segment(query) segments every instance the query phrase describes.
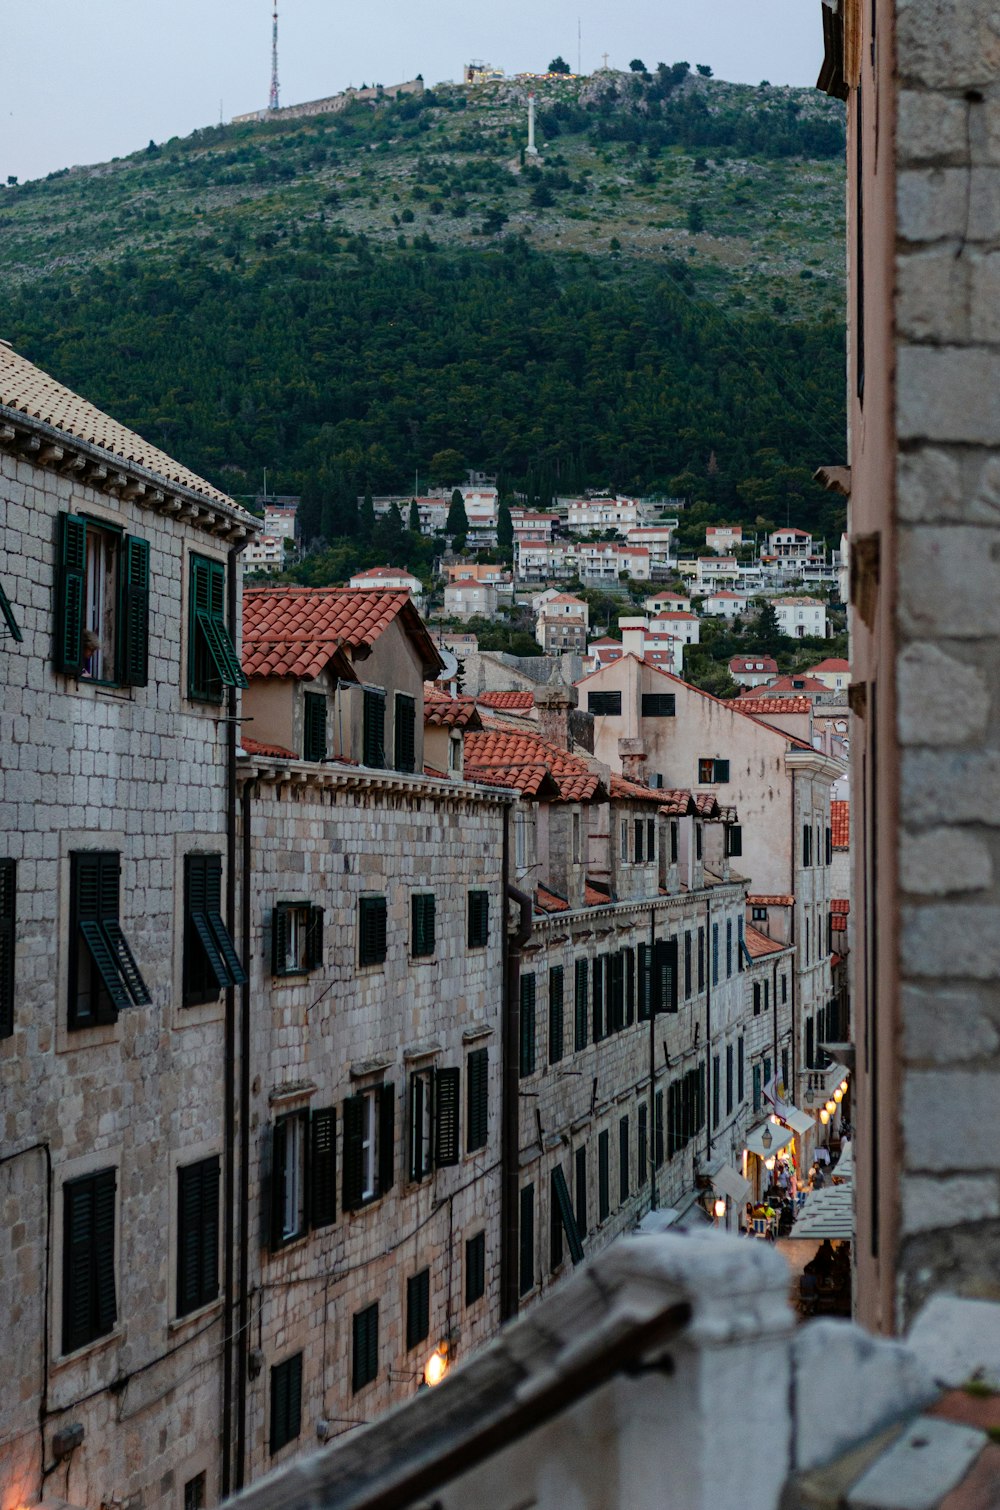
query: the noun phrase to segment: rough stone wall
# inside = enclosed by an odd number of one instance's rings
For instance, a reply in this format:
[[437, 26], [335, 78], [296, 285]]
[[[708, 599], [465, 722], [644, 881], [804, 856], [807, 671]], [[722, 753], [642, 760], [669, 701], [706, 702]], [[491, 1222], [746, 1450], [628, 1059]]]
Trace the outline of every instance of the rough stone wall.
[[[249, 953], [253, 998], [250, 1186], [253, 1342], [265, 1365], [249, 1389], [248, 1432], [250, 1478], [314, 1445], [320, 1420], [336, 1435], [416, 1392], [425, 1361], [440, 1339], [451, 1338], [453, 1356], [461, 1356], [493, 1334], [499, 1324], [501, 991], [502, 977], [501, 836], [506, 806], [495, 797], [391, 773], [340, 778], [313, 771], [309, 782], [259, 780], [252, 802], [252, 935]], [[274, 1251], [266, 1237], [271, 1129], [278, 1114], [333, 1106], [337, 1115], [337, 1215], [334, 1222]], [[393, 1086], [395, 1101], [395, 1183], [387, 1194], [356, 1211], [342, 1210], [343, 1100], [383, 1081]], [[410, 1073], [430, 1066], [460, 1069], [459, 1161], [416, 1183], [409, 1179]], [[270, 967], [273, 903], [301, 897], [325, 907], [324, 965], [308, 974], [275, 978]], [[270, 1369], [301, 1350], [304, 1354], [301, 1434], [274, 1458], [270, 1450]], [[487, 1147], [467, 1153], [467, 1055], [486, 1047], [490, 1066]], [[356, 1394], [352, 1391], [353, 1315], [377, 1300], [379, 1307], [378, 1377]], [[383, 966], [358, 967], [358, 900], [367, 893], [387, 897], [387, 956]], [[411, 1352], [406, 1347], [406, 1280], [430, 1267], [430, 1334]], [[431, 891], [435, 897], [435, 951], [424, 959], [411, 955], [411, 895]], [[465, 1240], [486, 1229], [486, 1296], [465, 1306]], [[468, 948], [468, 892], [472, 887], [489, 893], [489, 940], [486, 948]]]
[[[4, 641], [0, 650], [0, 854], [17, 860], [15, 1031], [0, 1043], [0, 1153], [5, 1160], [31, 1144], [47, 1144], [52, 1160], [51, 1211], [38, 1158], [3, 1165], [3, 1222], [12, 1265], [0, 1264], [4, 1287], [20, 1283], [18, 1301], [4, 1306], [7, 1368], [20, 1371], [0, 1406], [0, 1438], [15, 1444], [0, 1454], [0, 1500], [23, 1472], [29, 1443], [36, 1491], [54, 1430], [72, 1420], [84, 1425], [85, 1439], [60, 1474], [60, 1493], [75, 1503], [175, 1504], [186, 1461], [204, 1452], [210, 1455], [209, 1492], [215, 1494], [218, 1453], [220, 1304], [178, 1324], [173, 1312], [171, 1247], [176, 1221], [176, 1163], [188, 1148], [222, 1152], [223, 1002], [185, 1010], [179, 1001], [182, 856], [189, 849], [225, 851], [225, 730], [220, 707], [186, 700], [186, 551], [226, 559], [218, 537], [5, 453], [0, 456], [3, 580], [23, 632], [23, 644]], [[82, 512], [148, 540], [151, 550], [149, 684], [142, 688], [111, 688], [57, 674], [52, 667], [56, 515], [62, 511]], [[120, 922], [153, 998], [151, 1005], [122, 1011], [115, 1025], [68, 1031], [69, 853], [86, 848], [118, 851], [121, 857]], [[116, 1278], [118, 1321], [113, 1333], [63, 1359], [59, 1320], [62, 1280], [62, 1184], [66, 1178], [111, 1165], [118, 1169]], [[38, 1369], [43, 1325], [49, 1329], [48, 1418], [38, 1432]], [[48, 1269], [43, 1255], [51, 1215]]]

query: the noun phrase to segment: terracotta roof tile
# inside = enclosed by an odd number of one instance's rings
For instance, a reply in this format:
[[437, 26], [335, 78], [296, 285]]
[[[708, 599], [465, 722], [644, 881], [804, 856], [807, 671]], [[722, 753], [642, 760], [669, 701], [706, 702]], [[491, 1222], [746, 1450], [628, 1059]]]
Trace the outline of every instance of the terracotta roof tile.
[[698, 816], [705, 818], [719, 817], [721, 811], [715, 793], [695, 793], [694, 801]]
[[809, 675], [797, 674], [777, 677], [757, 689], [749, 689], [749, 698], [740, 695], [739, 702], [751, 700], [755, 694], [766, 696], [783, 692], [792, 693], [797, 691], [805, 693], [829, 693], [830, 689], [824, 683]]
[[830, 919], [831, 931], [837, 933], [847, 931], [847, 916], [832, 914]]
[[[442, 662], [406, 590], [290, 587], [246, 588], [243, 595], [243, 663], [248, 676], [314, 678], [342, 649], [369, 648], [400, 614], [423, 657], [425, 673], [440, 670]], [[346, 674], [355, 676], [345, 660]]]
[[808, 668], [808, 674], [813, 675], [821, 672], [828, 673], [849, 673], [851, 668], [848, 660], [840, 658], [832, 657], [824, 660], [812, 667]]
[[685, 816], [695, 810], [692, 794], [689, 789], [665, 789], [660, 792], [661, 804], [660, 812], [667, 816]]
[[759, 906], [793, 906], [795, 901], [793, 894], [754, 894], [747, 897], [748, 904]]
[[283, 747], [262, 742], [247, 736], [239, 736], [239, 744], [248, 755], [255, 755], [289, 759], [299, 759], [295, 753]]
[[610, 784], [610, 796], [621, 800], [653, 802], [659, 809], [663, 802], [663, 792], [659, 789], [654, 789], [612, 773]]
[[586, 906], [600, 906], [609, 905], [613, 899], [605, 892], [597, 888], [587, 881], [585, 885], [585, 895], [584, 900]]
[[568, 901], [542, 886], [537, 886], [535, 896], [536, 908], [543, 913], [560, 912], [570, 910]]
[[787, 697], [747, 696], [738, 697], [739, 711], [759, 716], [789, 714], [808, 714], [813, 706], [810, 698], [791, 696]]
[[[535, 734], [493, 727], [465, 735], [465, 767], [501, 768], [512, 775], [522, 768], [540, 769], [553, 778], [560, 796], [566, 801], [589, 801], [603, 792], [600, 777], [582, 761], [548, 743]], [[522, 788], [520, 780], [511, 783]]]
[[466, 779], [490, 785], [496, 785], [519, 791], [525, 797], [554, 796], [560, 794], [560, 787], [543, 764], [480, 765], [466, 756], [463, 767]]
[[764, 957], [781, 952], [789, 946], [769, 938], [751, 924], [746, 923], [744, 933], [744, 937], [747, 951], [752, 959]]
[[478, 695], [476, 700], [487, 707], [502, 710], [517, 710], [530, 709], [534, 707], [534, 696], [530, 690], [511, 690], [505, 691], [484, 692]]
[[830, 903], [830, 910], [832, 914], [838, 914], [847, 915], [850, 911], [850, 901], [847, 899], [832, 899]]
[[425, 686], [424, 703], [424, 726], [464, 729], [468, 727], [477, 728], [482, 727], [474, 698], [462, 695], [453, 697]]
[[248, 521], [253, 517], [236, 505], [230, 497], [32, 364], [6, 344], [0, 344], [0, 404], [46, 424], [68, 436], [95, 446], [114, 457], [142, 468], [169, 483], [178, 485], [213, 502], [224, 505]]
[[849, 849], [849, 817], [850, 805], [849, 800], [838, 800], [831, 801], [831, 817], [832, 843], [834, 849]]

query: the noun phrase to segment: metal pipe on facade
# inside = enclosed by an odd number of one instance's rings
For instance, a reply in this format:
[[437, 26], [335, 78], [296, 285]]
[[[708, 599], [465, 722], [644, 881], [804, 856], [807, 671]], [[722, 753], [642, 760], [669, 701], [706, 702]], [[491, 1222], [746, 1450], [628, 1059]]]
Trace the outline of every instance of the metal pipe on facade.
[[236, 1357], [237, 1379], [235, 1478], [236, 1491], [244, 1486], [246, 1465], [246, 1425], [249, 1348], [249, 1196], [251, 1020], [251, 939], [252, 801], [256, 785], [247, 781], [242, 790], [241, 947], [246, 979], [241, 988], [239, 1089], [239, 1201], [238, 1234], [239, 1248]]
[[[517, 1314], [519, 1299], [519, 1222], [520, 1010], [520, 955], [533, 930], [531, 898], [509, 881], [509, 841], [507, 817], [505, 812], [503, 843], [503, 898], [504, 956], [502, 1051], [501, 1200], [501, 1321], [507, 1321]], [[512, 935], [508, 930], [507, 905], [513, 900], [519, 907], [519, 924]]]
[[[223, 1386], [220, 1487], [221, 1498], [226, 1498], [231, 1491], [233, 1387], [233, 1332], [235, 1152], [236, 1060], [235, 987], [228, 986], [225, 993], [224, 1034], [224, 1087], [223, 1218], [224, 1222], [223, 1267]], [[236, 785], [237, 697], [235, 686], [230, 686], [227, 697], [226, 742], [226, 923], [231, 938], [235, 932], [236, 835], [237, 803]], [[238, 602], [238, 548], [234, 546], [228, 552], [227, 589], [227, 615], [229, 635], [234, 645], [239, 643], [237, 632]]]

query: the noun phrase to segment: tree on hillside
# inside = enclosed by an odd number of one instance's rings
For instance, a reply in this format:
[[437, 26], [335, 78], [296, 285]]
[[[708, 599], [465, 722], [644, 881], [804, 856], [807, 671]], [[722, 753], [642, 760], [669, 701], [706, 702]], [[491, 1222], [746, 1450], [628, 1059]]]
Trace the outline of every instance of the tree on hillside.
[[769, 600], [764, 602], [751, 631], [753, 650], [757, 653], [775, 656], [783, 648], [785, 641], [773, 603]]
[[696, 68], [699, 75], [705, 78], [711, 78], [713, 75], [713, 70], [709, 65], [697, 64]]
[[499, 505], [497, 526], [498, 544], [499, 549], [502, 554], [509, 557], [513, 549], [514, 532], [511, 511], [506, 501], [502, 501]]
[[455, 488], [452, 495], [446, 523], [446, 533], [450, 535], [464, 539], [468, 532], [469, 527], [467, 514], [462, 493], [459, 489]]
[[630, 71], [637, 73], [644, 73], [647, 71], [644, 63], [641, 59], [635, 58], [629, 64]]
[[433, 484], [441, 487], [455, 486], [464, 480], [466, 471], [464, 459], [458, 451], [452, 448], [448, 448], [433, 453], [430, 464], [430, 475]]
[[418, 504], [414, 497], [410, 503], [409, 509], [408, 526], [409, 530], [415, 534], [421, 534], [421, 524]]
[[563, 59], [561, 55], [557, 55], [557, 57], [550, 62], [548, 72], [554, 74], [569, 74], [571, 70], [569, 64]]
[[374, 532], [375, 518], [372, 494], [370, 487], [366, 487], [359, 513], [359, 523], [360, 533], [363, 540], [370, 540]]

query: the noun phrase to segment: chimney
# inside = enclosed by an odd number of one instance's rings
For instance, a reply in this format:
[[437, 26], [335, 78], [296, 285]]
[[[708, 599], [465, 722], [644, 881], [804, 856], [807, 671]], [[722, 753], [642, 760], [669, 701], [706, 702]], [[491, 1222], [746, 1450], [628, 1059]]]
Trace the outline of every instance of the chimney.
[[578, 702], [577, 690], [563, 681], [560, 664], [557, 658], [548, 682], [534, 689], [534, 699], [540, 732], [543, 738], [558, 748], [569, 753], [572, 747], [572, 737], [570, 731], [570, 717]]

